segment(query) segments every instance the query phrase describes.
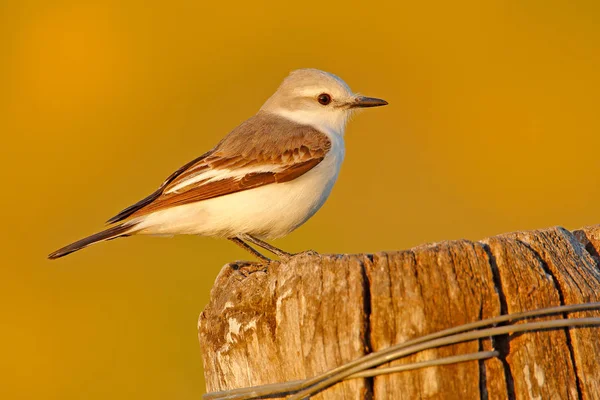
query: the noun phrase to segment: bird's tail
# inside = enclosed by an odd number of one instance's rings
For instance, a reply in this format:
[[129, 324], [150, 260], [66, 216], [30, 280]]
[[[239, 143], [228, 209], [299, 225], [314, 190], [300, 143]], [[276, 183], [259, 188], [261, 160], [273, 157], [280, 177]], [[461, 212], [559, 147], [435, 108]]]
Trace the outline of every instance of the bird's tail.
[[119, 237], [128, 236], [134, 229], [135, 224], [127, 223], [123, 223], [92, 235], [77, 241], [55, 251], [48, 255], [48, 259], [56, 259], [62, 257], [96, 243], [117, 238]]

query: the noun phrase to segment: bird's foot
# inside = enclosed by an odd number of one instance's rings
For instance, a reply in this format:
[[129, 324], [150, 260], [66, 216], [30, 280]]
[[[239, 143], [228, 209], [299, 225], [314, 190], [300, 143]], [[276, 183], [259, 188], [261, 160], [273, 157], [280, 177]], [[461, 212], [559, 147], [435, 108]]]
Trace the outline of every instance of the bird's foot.
[[268, 268], [269, 262], [265, 261], [256, 262], [252, 261], [236, 261], [229, 264], [233, 269], [237, 271], [245, 277], [247, 277], [256, 272], [266, 272], [267, 268]]
[[300, 256], [305, 256], [310, 257], [319, 255], [319, 253], [313, 250], [307, 250], [302, 252], [294, 253], [286, 253], [285, 255], [281, 255], [279, 256], [282, 261], [288, 261], [292, 259], [293, 258]]
[[305, 251], [297, 253], [295, 254], [298, 255], [314, 256], [318, 256], [319, 254], [319, 253], [313, 250], [305, 250]]

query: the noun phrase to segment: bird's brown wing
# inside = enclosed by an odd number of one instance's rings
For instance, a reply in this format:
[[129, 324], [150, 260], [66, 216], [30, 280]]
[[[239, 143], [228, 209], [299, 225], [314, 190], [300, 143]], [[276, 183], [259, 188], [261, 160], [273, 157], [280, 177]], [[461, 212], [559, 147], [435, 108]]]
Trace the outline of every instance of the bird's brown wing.
[[297, 178], [312, 169], [322, 161], [330, 149], [331, 143], [326, 135], [310, 126], [298, 124], [271, 114], [259, 113], [236, 128], [212, 150], [180, 168], [174, 173], [151, 195], [122, 211], [116, 216], [110, 219], [109, 223], [137, 217], [168, 208], [226, 195], [266, 185], [287, 182]]

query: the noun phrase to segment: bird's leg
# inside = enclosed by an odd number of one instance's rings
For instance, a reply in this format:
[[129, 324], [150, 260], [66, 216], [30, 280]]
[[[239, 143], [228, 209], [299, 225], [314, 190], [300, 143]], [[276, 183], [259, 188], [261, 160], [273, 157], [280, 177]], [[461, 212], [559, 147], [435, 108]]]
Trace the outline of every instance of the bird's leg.
[[229, 237], [231, 238], [227, 238], [239, 246], [252, 254], [263, 261], [268, 263], [272, 261], [272, 260], [268, 258], [253, 248], [238, 237]]
[[251, 235], [247, 234], [242, 234], [237, 237], [250, 242], [277, 255], [278, 256], [284, 258], [288, 258], [293, 256], [294, 254], [287, 252], [269, 244]]

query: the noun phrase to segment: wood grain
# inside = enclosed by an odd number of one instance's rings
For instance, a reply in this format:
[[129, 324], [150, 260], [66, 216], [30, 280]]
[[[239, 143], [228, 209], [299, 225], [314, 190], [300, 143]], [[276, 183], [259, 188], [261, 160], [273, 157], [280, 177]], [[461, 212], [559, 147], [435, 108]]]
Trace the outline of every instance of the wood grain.
[[[497, 341], [497, 345], [505, 355], [506, 379], [513, 382], [510, 397], [550, 399], [554, 398], [565, 399], [577, 399], [578, 394], [574, 368], [571, 362], [567, 334], [563, 329], [545, 332], [537, 332], [503, 338]], [[561, 301], [552, 276], [545, 271], [543, 261], [525, 244], [517, 239], [503, 238], [492, 238], [487, 241], [494, 261], [502, 290], [503, 312], [510, 313], [560, 305]], [[546, 377], [550, 370], [554, 375], [551, 380]]]
[[[308, 378], [375, 351], [436, 331], [498, 315], [564, 304], [573, 304], [600, 300], [600, 225], [571, 232], [559, 227], [529, 232], [519, 232], [488, 238], [478, 242], [462, 240], [423, 245], [410, 250], [363, 255], [297, 256], [285, 264], [274, 263], [265, 269], [226, 264], [215, 282], [209, 304], [200, 316], [199, 333], [208, 392]], [[430, 368], [348, 381], [332, 386], [313, 398], [322, 399], [600, 399], [600, 327], [549, 330], [505, 336], [433, 349], [390, 363], [394, 365], [433, 358], [493, 349], [501, 352], [498, 358]], [[563, 317], [600, 316], [599, 312], [587, 312]]]
[[[211, 293], [211, 302], [200, 316], [199, 335], [204, 361], [207, 390], [213, 391], [294, 380], [309, 377], [357, 358], [365, 354], [366, 323], [364, 319], [365, 310], [364, 261], [359, 257], [331, 256], [305, 256], [295, 258], [287, 264], [272, 264], [267, 271], [258, 271], [247, 275], [230, 265], [223, 268]], [[337, 385], [314, 399], [327, 398], [363, 399], [368, 389], [365, 379], [358, 379]]]
[[[457, 241], [419, 247], [409, 251], [388, 254], [382, 253], [375, 255], [373, 264], [368, 267], [367, 272], [371, 289], [371, 342], [373, 351], [382, 350], [394, 344], [458, 325], [498, 315], [500, 311], [500, 304], [494, 289], [494, 283], [484, 246], [465, 241]], [[470, 393], [480, 393], [479, 362], [473, 362], [429, 368], [405, 373], [380, 376], [374, 378], [374, 394], [376, 399], [395, 399], [438, 398], [448, 393], [463, 398]], [[481, 344], [477, 342], [469, 342], [423, 352], [392, 363], [393, 365], [479, 351]], [[495, 380], [503, 380], [502, 376], [496, 373], [486, 378], [492, 385]], [[443, 379], [451, 375], [453, 379]]]

